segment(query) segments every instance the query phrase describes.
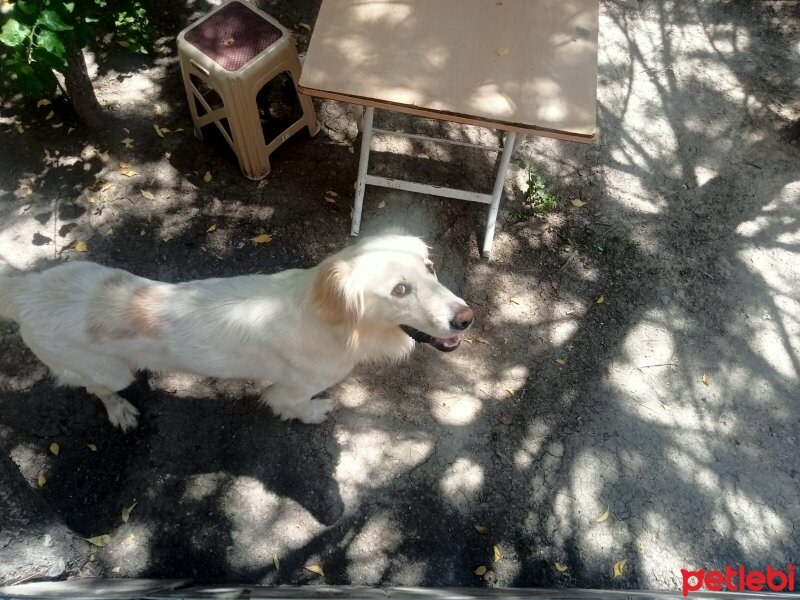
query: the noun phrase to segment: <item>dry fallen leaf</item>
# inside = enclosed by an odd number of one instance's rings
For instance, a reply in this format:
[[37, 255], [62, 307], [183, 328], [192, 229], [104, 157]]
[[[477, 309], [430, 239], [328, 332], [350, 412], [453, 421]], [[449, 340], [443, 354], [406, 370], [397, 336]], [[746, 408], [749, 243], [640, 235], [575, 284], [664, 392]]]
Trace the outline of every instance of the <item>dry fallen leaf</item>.
[[97, 447], [95, 444], [89, 443], [91, 444], [87, 444], [87, 446], [91, 451], [95, 452], [97, 451]]
[[216, 224], [212, 224], [211, 226], [207, 228], [207, 232], [212, 232], [216, 231], [217, 227], [217, 225]]
[[99, 547], [102, 547], [108, 544], [111, 540], [111, 535], [107, 534], [97, 536], [90, 538], [85, 538], [87, 542]]
[[480, 565], [482, 566], [478, 566], [474, 571], [474, 574], [478, 576], [483, 576], [487, 571], [487, 567], [483, 565]]
[[58, 443], [54, 442], [50, 444], [49, 449], [49, 450], [53, 455], [58, 456], [60, 452], [60, 447]]
[[613, 565], [613, 577], [616, 578], [623, 576], [625, 567], [627, 563], [627, 558], [622, 560], [618, 561]]
[[348, 151], [352, 154], [354, 154], [354, 148], [351, 144], [351, 146], [348, 146]]
[[595, 518], [594, 522], [597, 523], [602, 523], [608, 520], [610, 516], [610, 507], [607, 507], [604, 512], [603, 512]]
[[49, 120], [53, 118], [54, 116], [54, 111], [50, 110], [48, 114], [46, 115], [45, 120]]
[[384, 208], [386, 205], [385, 201], [382, 200], [378, 205], [377, 208], [380, 209]]
[[82, 240], [77, 240], [74, 247], [75, 251], [80, 252], [88, 252], [88, 246], [86, 242]]
[[504, 47], [500, 47], [495, 50], [495, 53], [499, 56], [503, 56], [507, 55], [510, 51], [510, 48]]
[[482, 344], [490, 345], [490, 342], [488, 341], [484, 338], [479, 336], [474, 340]]
[[122, 170], [122, 174], [127, 177], [133, 177], [138, 175], [139, 174], [135, 171], [131, 169], [127, 169], [123, 171]]
[[560, 357], [555, 359], [555, 361], [560, 365], [566, 365], [568, 361], [567, 360], [565, 357]]
[[251, 241], [257, 244], [263, 244], [271, 242], [273, 238], [270, 234], [262, 234], [251, 238]]
[[595, 301], [596, 304], [602, 304], [605, 302], [605, 298], [604, 295], [601, 294]]
[[212, 175], [210, 171], [206, 171], [206, 172], [203, 177], [203, 181], [208, 183], [208, 182], [212, 181]]
[[570, 199], [570, 203], [577, 208], [580, 208], [587, 204], [587, 203], [577, 198]]
[[277, 554], [273, 554], [273, 563], [277, 572], [278, 571], [280, 570], [280, 562], [278, 557]]
[[710, 379], [708, 375], [707, 374], [703, 374], [702, 379], [703, 384], [707, 386], [711, 385], [710, 384]]
[[562, 573], [567, 571], [569, 567], [565, 564], [561, 562], [557, 562], [553, 564], [555, 565], [554, 566], [557, 571]]
[[516, 297], [511, 297], [509, 300], [509, 302], [513, 304], [518, 305], [520, 304], [519, 299]]
[[123, 508], [121, 514], [122, 521], [125, 523], [128, 523], [130, 516], [131, 513], [137, 504], [135, 500], [132, 505], [129, 507]]
[[305, 566], [305, 569], [320, 576], [324, 576], [324, 574], [323, 570], [321, 566], [316, 564], [311, 564], [313, 565], [309, 565]]
[[311, 28], [309, 24], [303, 22], [299, 22], [297, 26], [300, 28], [303, 28], [309, 31], [311, 31]]
[[116, 566], [112, 570], [111, 569], [112, 573], [118, 574], [121, 572], [121, 568], [120, 566]]
[[47, 480], [43, 473], [39, 472], [37, 476], [37, 483], [40, 488], [44, 487], [45, 483], [46, 484]]
[[157, 116], [161, 116], [159, 115], [163, 114], [163, 109], [161, 105], [159, 104], [155, 104], [154, 107], [154, 112]]
[[477, 524], [473, 526], [477, 532], [481, 534], [485, 534], [488, 532], [488, 528], [483, 525]]
[[493, 548], [493, 562], [497, 562], [501, 560], [503, 556], [501, 551], [498, 545], [494, 545]]
[[164, 135], [161, 129], [157, 124], [153, 124], [154, 129], [157, 135], [162, 138], [164, 137]]
[[156, 199], [153, 193], [147, 190], [141, 190], [140, 192], [142, 196], [146, 199], [151, 200], [151, 201]]
[[47, 99], [42, 99], [38, 101], [36, 106], [39, 108], [43, 106], [46, 106], [51, 104], [51, 101]]
[[18, 132], [18, 133], [22, 134], [24, 133], [24, 129], [22, 125], [17, 123], [15, 127]]
[[129, 137], [127, 137], [120, 141], [125, 145], [125, 147], [129, 149], [132, 148], [134, 140]]

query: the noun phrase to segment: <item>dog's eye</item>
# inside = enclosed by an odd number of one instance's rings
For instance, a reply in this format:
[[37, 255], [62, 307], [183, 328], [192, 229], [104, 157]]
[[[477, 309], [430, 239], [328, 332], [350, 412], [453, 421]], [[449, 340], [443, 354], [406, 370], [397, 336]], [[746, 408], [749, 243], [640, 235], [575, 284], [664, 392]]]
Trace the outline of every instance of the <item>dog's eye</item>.
[[434, 267], [432, 262], [426, 262], [425, 265], [427, 270], [431, 275], [436, 276], [435, 268]]
[[391, 292], [393, 296], [398, 297], [402, 297], [406, 296], [411, 292], [412, 288], [409, 284], [405, 283], [400, 283], [395, 286]]

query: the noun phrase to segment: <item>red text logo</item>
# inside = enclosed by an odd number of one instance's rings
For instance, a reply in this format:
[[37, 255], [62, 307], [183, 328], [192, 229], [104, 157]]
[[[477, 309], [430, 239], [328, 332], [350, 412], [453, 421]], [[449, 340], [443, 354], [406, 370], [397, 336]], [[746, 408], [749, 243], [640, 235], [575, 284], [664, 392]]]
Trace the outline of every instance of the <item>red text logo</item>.
[[682, 593], [685, 598], [690, 592], [697, 591], [704, 587], [710, 591], [721, 591], [723, 587], [729, 591], [749, 591], [758, 592], [767, 589], [775, 592], [795, 590], [795, 576], [796, 566], [789, 564], [785, 571], [775, 569], [769, 564], [765, 571], [754, 570], [748, 572], [743, 565], [735, 569], [729, 565], [725, 566], [725, 571], [700, 569], [695, 571], [681, 569], [682, 579]]

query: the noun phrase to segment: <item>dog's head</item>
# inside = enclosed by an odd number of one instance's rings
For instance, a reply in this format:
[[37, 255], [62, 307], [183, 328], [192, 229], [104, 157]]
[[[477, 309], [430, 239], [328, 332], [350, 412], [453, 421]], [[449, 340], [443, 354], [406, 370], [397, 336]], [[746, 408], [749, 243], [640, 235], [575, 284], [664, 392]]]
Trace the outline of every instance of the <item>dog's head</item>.
[[358, 244], [345, 249], [323, 261], [317, 268], [313, 301], [320, 315], [328, 322], [346, 324], [351, 331], [356, 332], [361, 328], [399, 327], [416, 341], [428, 343], [441, 351], [448, 352], [456, 349], [460, 343], [460, 336], [473, 322], [474, 314], [471, 308], [438, 281], [425, 244], [418, 237], [396, 234], [386, 234], [361, 240]]

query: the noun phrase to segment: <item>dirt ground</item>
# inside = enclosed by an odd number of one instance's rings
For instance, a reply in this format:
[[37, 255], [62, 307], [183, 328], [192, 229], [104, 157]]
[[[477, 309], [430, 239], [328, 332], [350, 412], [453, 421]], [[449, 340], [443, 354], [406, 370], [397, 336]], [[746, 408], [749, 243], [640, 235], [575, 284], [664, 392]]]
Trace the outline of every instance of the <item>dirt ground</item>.
[[[363, 232], [401, 225], [431, 243], [440, 279], [475, 306], [478, 325], [458, 352], [445, 355], [423, 346], [402, 366], [361, 368], [329, 393], [337, 405], [329, 421], [318, 426], [281, 422], [261, 405], [251, 384], [146, 374], [123, 394], [141, 410], [140, 428], [127, 435], [111, 427], [102, 406], [80, 390], [55, 387], [44, 366], [24, 347], [15, 324], [0, 322], [0, 582], [83, 576], [194, 577], [197, 581], [250, 583], [677, 588], [681, 568], [783, 565], [800, 561], [800, 128], [800, 4], [793, 1], [729, 2], [644, 0], [638, 10], [601, 1], [598, 101], [599, 137], [592, 146], [528, 137], [515, 158], [491, 261], [478, 258], [485, 208], [394, 191], [367, 190]], [[133, 58], [110, 45], [91, 54], [99, 97], [113, 119], [104, 131], [87, 131], [62, 104], [26, 109], [5, 93], [0, 118], [0, 273], [27, 271], [70, 260], [91, 260], [167, 281], [308, 267], [347, 243], [359, 141], [354, 108], [331, 102], [316, 103], [322, 130], [314, 140], [301, 132], [273, 156], [273, 172], [260, 183], [247, 181], [220, 146], [193, 138], [175, 54], [174, 35], [211, 5], [202, 1], [152, 4], [160, 37], [153, 57]], [[474, 151], [392, 138], [383, 141], [375, 170], [484, 191], [491, 187], [492, 157]], [[271, 0], [261, 5], [294, 31], [301, 51], [307, 47], [319, 0]], [[524, 161], [529, 160], [560, 200], [557, 210], [545, 218], [524, 218]], [[492, 131], [379, 115], [395, 127], [471, 140], [497, 141]], [[93, 547], [82, 538], [110, 534], [105, 547]], [[270, 233], [272, 242], [255, 245], [249, 238]], [[304, 568], [321, 564], [324, 577]], [[159, 138], [153, 124], [172, 130]], [[120, 513], [135, 502], [127, 523]]]

